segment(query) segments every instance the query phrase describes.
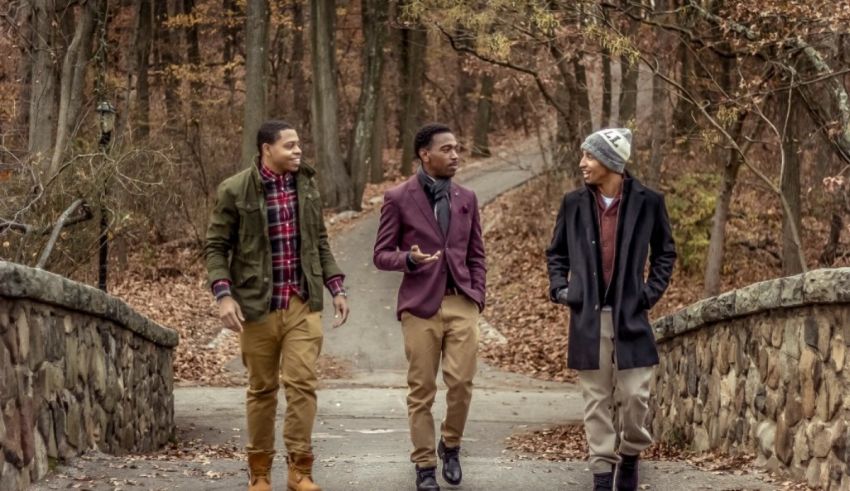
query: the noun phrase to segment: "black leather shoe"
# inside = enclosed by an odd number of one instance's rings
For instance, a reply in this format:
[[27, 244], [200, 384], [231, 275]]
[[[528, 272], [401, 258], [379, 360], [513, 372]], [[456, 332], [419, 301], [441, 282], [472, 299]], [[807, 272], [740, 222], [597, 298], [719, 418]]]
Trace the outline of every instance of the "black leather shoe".
[[618, 491], [637, 491], [639, 483], [638, 465], [639, 459], [638, 455], [631, 456], [627, 455], [620, 455], [621, 460], [617, 467], [615, 486]]
[[419, 468], [417, 465], [416, 470], [416, 486], [417, 491], [440, 491], [440, 488], [436, 480], [436, 468]]
[[441, 439], [438, 446], [438, 455], [443, 462], [442, 471], [443, 478], [451, 485], [457, 485], [461, 483], [462, 479], [462, 470], [459, 459], [460, 447], [449, 448], [445, 446], [445, 442]]
[[613, 487], [613, 479], [614, 477], [613, 472], [609, 472], [605, 473], [593, 473], [594, 483], [594, 491], [612, 491]]

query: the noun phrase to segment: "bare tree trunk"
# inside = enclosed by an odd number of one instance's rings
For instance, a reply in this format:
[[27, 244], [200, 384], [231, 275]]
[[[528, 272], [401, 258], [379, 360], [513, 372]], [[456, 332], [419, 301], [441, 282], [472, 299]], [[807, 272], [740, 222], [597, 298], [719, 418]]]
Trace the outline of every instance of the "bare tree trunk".
[[267, 0], [248, 0], [246, 18], [245, 38], [246, 44], [245, 83], [246, 91], [243, 124], [241, 154], [241, 166], [248, 166], [257, 153], [256, 144], [256, 138], [257, 132], [265, 116], [267, 34], [269, 13]]
[[293, 33], [291, 73], [293, 96], [293, 105], [292, 118], [300, 133], [308, 137], [310, 133], [310, 110], [308, 93], [310, 89], [304, 74], [304, 53], [305, 49], [304, 34], [304, 8], [302, 0], [295, 0], [293, 8], [293, 18], [295, 29]]
[[33, 33], [32, 26], [32, 2], [23, 2], [18, 9], [16, 21], [19, 28], [19, 36], [21, 40], [19, 44], [19, 56], [20, 62], [18, 67], [19, 87], [15, 125], [17, 134], [21, 135], [21, 142], [28, 137], [28, 131], [30, 118], [29, 107], [32, 90], [33, 55], [32, 50]]
[[[201, 60], [199, 30], [197, 23], [193, 23], [186, 29], [187, 53], [187, 61], [196, 69], [200, 69]], [[199, 102], [202, 97], [201, 91], [202, 87], [200, 83], [193, 80], [190, 84], [190, 95], [189, 99], [190, 105], [190, 114], [187, 120], [192, 122], [193, 126], [199, 124], [198, 114], [200, 110]], [[183, 15], [192, 15], [196, 5], [196, 0], [183, 0]]]
[[[167, 28], [165, 24], [169, 19], [170, 13], [168, 8], [169, 0], [154, 1], [154, 11], [155, 21], [154, 34], [160, 35], [156, 40], [155, 47], [157, 51], [158, 68], [160, 73], [160, 86], [164, 89], [165, 106], [170, 109], [165, 113], [174, 115], [183, 113], [176, 110], [182, 107], [178, 98], [177, 81], [171, 72], [173, 65], [177, 63], [176, 51], [179, 47], [179, 39], [172, 29]], [[165, 122], [170, 125], [170, 118]]]
[[[731, 202], [741, 163], [737, 150], [729, 149], [727, 159], [723, 168], [723, 174], [720, 192], [717, 197], [710, 236], [710, 240], [706, 258], [704, 282], [704, 296], [709, 297], [718, 295], [720, 291], [722, 278], [722, 271], [725, 252], [726, 224], [727, 225]], [[741, 134], [742, 118], [736, 124], [732, 134], [737, 137]]]
[[[725, 253], [726, 228], [735, 185], [742, 161], [738, 151], [730, 147], [726, 152], [721, 185], [716, 201], [704, 273], [704, 295], [707, 297], [719, 295], [721, 286], [723, 265]], [[734, 61], [726, 59], [722, 61], [723, 70], [720, 81], [724, 91], [729, 92], [737, 80], [734, 74], [736, 65]], [[748, 114], [741, 112], [730, 130], [731, 137], [736, 141], [740, 140], [743, 133], [743, 126]], [[660, 82], [660, 77], [656, 75], [653, 79], [655, 83]], [[754, 138], [758, 137], [757, 130]]]
[[152, 11], [151, 0], [138, 0], [138, 10], [136, 22], [136, 32], [134, 37], [135, 59], [134, 69], [136, 76], [136, 109], [137, 133], [140, 139], [145, 139], [149, 135], [150, 123], [150, 89], [148, 75], [150, 48], [153, 34], [152, 29]]
[[311, 18], [310, 27], [313, 75], [312, 94], [312, 133], [317, 156], [317, 161], [321, 191], [326, 206], [350, 209], [353, 204], [353, 191], [350, 178], [342, 158], [338, 133], [336, 71], [334, 40], [335, 0], [312, 0], [311, 5]]
[[[223, 32], [224, 36], [222, 54], [224, 63], [231, 63], [235, 58], [237, 50], [236, 46], [237, 44], [238, 29], [230, 24], [234, 18], [238, 15], [236, 4], [236, 0], [223, 0], [223, 7], [228, 24], [224, 27]], [[224, 82], [230, 91], [231, 108], [235, 95], [235, 79], [232, 68], [226, 68], [224, 72]], [[299, 5], [298, 1], [295, 5]]]
[[370, 183], [375, 184], [384, 181], [383, 154], [384, 144], [386, 140], [386, 102], [382, 94], [386, 91], [381, 91], [378, 95], [378, 101], [372, 145], [372, 151], [370, 177]]
[[[636, 119], [637, 101], [637, 85], [639, 72], [636, 62], [633, 63], [627, 56], [620, 56], [621, 78], [621, 84], [619, 98], [619, 117], [618, 126], [626, 126]], [[626, 17], [624, 21], [628, 24], [625, 30], [625, 35], [630, 38], [636, 33], [638, 25], [637, 22]], [[625, 11], [631, 11], [628, 0], [621, 0]], [[632, 148], [637, 147], [633, 141]]]
[[612, 86], [611, 63], [610, 53], [606, 50], [602, 50], [601, 58], [602, 60], [602, 99], [601, 108], [600, 127], [605, 128], [610, 125], [611, 111]]
[[49, 0], [32, 0], [32, 37], [33, 41], [32, 50], [33, 61], [32, 66], [32, 84], [29, 111], [29, 126], [28, 149], [30, 154], [38, 155], [46, 171], [50, 162], [49, 158], [54, 146], [54, 129], [56, 124], [57, 110], [56, 88], [57, 76], [54, 68], [55, 64], [52, 55], [55, 35], [53, 2]]
[[[470, 107], [470, 96], [475, 89], [475, 79], [473, 75], [464, 69], [468, 60], [468, 55], [461, 51], [456, 50], [457, 72], [459, 76], [458, 83], [455, 91], [456, 107], [461, 109], [459, 116], [455, 122], [455, 130], [457, 135], [463, 136], [467, 122], [463, 116], [468, 112], [463, 109]], [[456, 32], [456, 38], [459, 45], [467, 46], [471, 46], [471, 34], [463, 31]]]
[[[661, 169], [663, 160], [662, 145], [667, 138], [666, 107], [666, 100], [664, 88], [664, 82], [656, 75], [653, 79], [652, 106], [652, 127], [651, 154], [645, 176], [646, 183], [649, 187], [658, 189], [661, 179]], [[669, 37], [659, 29], [655, 34], [656, 53], [663, 53]], [[664, 12], [667, 7], [666, 0], [655, 0], [655, 11]], [[667, 60], [663, 55], [659, 55], [659, 69], [666, 72]]]
[[362, 21], [364, 37], [363, 56], [364, 67], [357, 119], [355, 123], [349, 160], [349, 164], [353, 180], [354, 190], [353, 205], [356, 210], [360, 210], [364, 189], [372, 170], [371, 160], [374, 156], [374, 151], [377, 113], [381, 104], [380, 96], [384, 57], [383, 50], [387, 34], [388, 6], [385, 0], [362, 0], [361, 5]]
[[427, 31], [419, 26], [415, 28], [402, 30], [401, 65], [402, 82], [401, 93], [402, 99], [399, 108], [400, 138], [402, 149], [401, 171], [404, 176], [412, 174], [414, 157], [413, 141], [420, 118], [422, 95], [421, 91], [423, 77], [426, 70], [425, 54], [427, 41]]
[[485, 73], [481, 78], [481, 86], [477, 107], [473, 141], [472, 156], [481, 157], [488, 157], [491, 155], [488, 137], [490, 126], [492, 107], [492, 99], [494, 87], [494, 76], [490, 73]]
[[[689, 98], [686, 94], [692, 91], [692, 83], [691, 83], [693, 68], [692, 54], [690, 53], [687, 41], [681, 39], [678, 43], [676, 52], [679, 71], [679, 82], [684, 90], [678, 92], [674, 107], [672, 121], [674, 134], [677, 136], [683, 135], [688, 133], [695, 123], [692, 112], [693, 108]], [[692, 24], [692, 21], [686, 13], [679, 16], [678, 22], [686, 28]], [[683, 3], [679, 0], [677, 0], [677, 4]]]
[[90, 0], [82, 5], [76, 25], [75, 33], [65, 53], [60, 80], [60, 92], [59, 111], [57, 122], [55, 144], [49, 170], [49, 175], [55, 175], [59, 170], [69, 136], [73, 129], [77, 116], [75, 112], [79, 111], [81, 94], [85, 77], [89, 51], [88, 47], [91, 43], [94, 26], [94, 14], [97, 6], [95, 0]]
[[[795, 115], [788, 118], [788, 124], [783, 135], [784, 139], [783, 144], [785, 156], [785, 165], [781, 177], [781, 192], [788, 204], [788, 210], [783, 210], [782, 245], [782, 263], [783, 275], [787, 276], [801, 273], [804, 269], [801, 259], [800, 246], [794, 238], [791, 222], [796, 225], [796, 230], [801, 230], [801, 182], [800, 147], [799, 143], [803, 136], [802, 118]], [[779, 94], [782, 120], [784, 120], [787, 111], [793, 111], [794, 106], [799, 107], [800, 103], [800, 98], [796, 92], [789, 98], [785, 92]]]

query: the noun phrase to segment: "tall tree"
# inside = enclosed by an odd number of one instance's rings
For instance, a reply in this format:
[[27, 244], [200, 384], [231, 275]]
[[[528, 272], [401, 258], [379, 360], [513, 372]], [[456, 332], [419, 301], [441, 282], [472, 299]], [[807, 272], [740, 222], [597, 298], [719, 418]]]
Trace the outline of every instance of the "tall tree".
[[383, 156], [383, 151], [386, 138], [386, 101], [383, 95], [386, 91], [382, 91], [378, 93], [378, 102], [372, 146], [371, 169], [369, 182], [375, 184], [384, 181]]
[[353, 204], [355, 209], [360, 210], [364, 189], [372, 170], [371, 160], [375, 157], [374, 152], [376, 133], [377, 114], [381, 104], [380, 95], [384, 58], [383, 49], [387, 35], [388, 5], [385, 0], [361, 0], [361, 15], [364, 35], [363, 58], [364, 68], [357, 117], [354, 128], [349, 158], [349, 169], [353, 178], [354, 190]]
[[[619, 98], [619, 120], [618, 125], [624, 126], [636, 119], [637, 109], [637, 86], [639, 73], [637, 61], [630, 58], [627, 53], [620, 57], [621, 79]], [[627, 17], [623, 20], [626, 24], [625, 34], [631, 38], [637, 32], [637, 22], [636, 22]], [[622, 0], [624, 6], [624, 10], [628, 15], [637, 9], [631, 5], [629, 0]]]
[[427, 32], [422, 26], [415, 26], [411, 28], [404, 28], [401, 32], [402, 43], [401, 48], [401, 103], [399, 107], [399, 137], [402, 150], [401, 171], [403, 175], [411, 175], [413, 168], [413, 161], [415, 157], [413, 149], [413, 141], [416, 129], [419, 123], [422, 103], [422, 84], [426, 67], [426, 61], [425, 56], [427, 44]]
[[148, 74], [150, 49], [153, 35], [152, 29], [153, 19], [151, 0], [137, 0], [137, 14], [135, 32], [133, 44], [135, 50], [134, 57], [134, 66], [136, 91], [136, 109], [137, 133], [140, 138], [145, 138], [149, 135], [150, 121], [150, 91]]
[[54, 130], [57, 118], [57, 75], [53, 58], [55, 44], [54, 11], [54, 2], [47, 0], [31, 0], [32, 48], [32, 83], [29, 113], [29, 126], [28, 149], [30, 154], [39, 155], [47, 167], [49, 163], [54, 144]]
[[310, 28], [313, 77], [311, 109], [311, 122], [314, 146], [315, 146], [321, 193], [326, 206], [350, 209], [353, 205], [353, 191], [350, 177], [343, 162], [339, 139], [337, 108], [338, 102], [336, 79], [336, 67], [334, 42], [335, 0], [312, 0], [311, 5], [311, 17]]
[[792, 226], [796, 226], [796, 230], [801, 230], [802, 205], [801, 200], [801, 170], [800, 155], [801, 147], [800, 142], [803, 138], [803, 117], [796, 115], [792, 116], [796, 107], [800, 107], [801, 98], [796, 90], [791, 89], [777, 94], [780, 101], [780, 120], [784, 123], [782, 128], [783, 142], [783, 167], [781, 173], [781, 192], [788, 204], [783, 213], [782, 242], [782, 266], [783, 274], [787, 276], [804, 272], [804, 266], [801, 262], [800, 245], [794, 237]]
[[82, 103], [82, 94], [90, 51], [95, 22], [95, 15], [99, 6], [97, 0], [89, 0], [80, 6], [73, 37], [65, 53], [59, 81], [60, 94], [55, 143], [49, 171], [52, 176], [58, 172], [65, 152], [65, 148], [77, 122], [78, 116]]
[[490, 127], [492, 108], [492, 99], [494, 87], [494, 78], [492, 74], [488, 72], [481, 77], [481, 85], [478, 100], [474, 130], [472, 156], [490, 156], [489, 140], [488, 138]]
[[256, 134], [265, 117], [266, 88], [267, 34], [269, 18], [268, 4], [267, 0], [248, 0], [247, 5], [245, 35], [246, 52], [245, 87], [246, 92], [244, 110], [241, 155], [241, 166], [248, 165], [256, 154]]
[[308, 94], [309, 88], [304, 72], [304, 53], [305, 49], [304, 34], [304, 6], [302, 0], [295, 0], [293, 7], [293, 32], [292, 51], [290, 67], [290, 73], [292, 92], [293, 96], [291, 118], [298, 129], [307, 136], [310, 132], [310, 107]]

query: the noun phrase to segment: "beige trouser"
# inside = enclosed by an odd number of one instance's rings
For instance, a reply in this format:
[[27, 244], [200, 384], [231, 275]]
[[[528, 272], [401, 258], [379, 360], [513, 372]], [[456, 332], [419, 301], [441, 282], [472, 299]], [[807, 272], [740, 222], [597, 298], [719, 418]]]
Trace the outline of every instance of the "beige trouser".
[[[585, 402], [584, 421], [589, 450], [590, 467], [594, 473], [608, 472], [619, 460], [615, 447], [618, 432], [620, 437], [619, 454], [636, 455], [652, 444], [652, 437], [646, 426], [648, 411], [649, 385], [655, 369], [652, 367], [617, 370], [614, 352], [612, 313], [604, 310], [601, 315], [600, 370], [584, 370], [579, 372], [579, 380]], [[619, 407], [619, 428], [615, 431], [612, 415], [612, 407], [615, 402]]]
[[436, 467], [435, 430], [431, 409], [437, 392], [436, 377], [442, 359], [443, 379], [448, 389], [446, 399], [447, 413], [441, 428], [441, 433], [447, 447], [454, 448], [460, 445], [470, 405], [477, 359], [479, 310], [476, 304], [462, 295], [444, 296], [440, 310], [431, 318], [423, 319], [406, 312], [402, 313], [402, 326], [406, 356], [409, 364], [407, 381], [409, 389], [407, 400], [410, 431], [414, 449], [410, 460], [422, 468]]
[[257, 321], [245, 323], [240, 339], [243, 360], [248, 372], [249, 385], [246, 403], [247, 407], [248, 453], [274, 453], [276, 412], [279, 380], [283, 382], [287, 405], [285, 415], [283, 433], [286, 450], [290, 453], [311, 454], [311, 436], [317, 408], [316, 389], [317, 384], [316, 363], [321, 349], [323, 336], [320, 312], [311, 312], [307, 305], [297, 297], [293, 297], [287, 310], [273, 311]]

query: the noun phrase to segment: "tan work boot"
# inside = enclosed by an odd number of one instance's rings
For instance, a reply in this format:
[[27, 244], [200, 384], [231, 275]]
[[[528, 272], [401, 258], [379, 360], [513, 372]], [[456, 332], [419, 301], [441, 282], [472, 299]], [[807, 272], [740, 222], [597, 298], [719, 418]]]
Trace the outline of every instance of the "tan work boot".
[[271, 491], [270, 476], [273, 454], [265, 453], [253, 453], [248, 455], [249, 469], [249, 491]]
[[288, 461], [289, 470], [288, 473], [288, 491], [321, 491], [320, 487], [312, 481], [312, 469], [314, 458], [312, 454], [290, 454]]

